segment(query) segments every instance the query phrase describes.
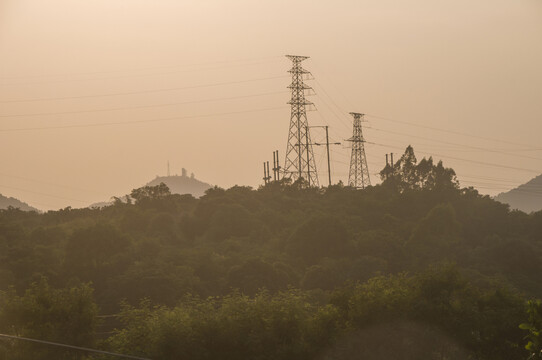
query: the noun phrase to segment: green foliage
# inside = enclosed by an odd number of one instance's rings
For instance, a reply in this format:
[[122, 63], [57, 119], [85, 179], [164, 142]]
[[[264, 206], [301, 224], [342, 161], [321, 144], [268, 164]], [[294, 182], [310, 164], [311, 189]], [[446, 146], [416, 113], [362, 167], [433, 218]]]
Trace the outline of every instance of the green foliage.
[[408, 251], [412, 251], [420, 255], [412, 260], [417, 267], [423, 267], [430, 261], [456, 260], [452, 256], [457, 253], [454, 248], [457, 247], [460, 238], [461, 224], [457, 221], [454, 208], [449, 204], [440, 204], [430, 210], [426, 216], [422, 218], [414, 228], [406, 245]]
[[542, 301], [538, 300], [530, 300], [527, 305], [528, 322], [520, 324], [520, 329], [528, 331], [528, 335], [525, 337], [528, 341], [527, 345], [525, 345], [525, 349], [529, 351], [530, 354], [529, 359], [542, 359]]
[[331, 343], [340, 330], [335, 320], [337, 311], [331, 306], [321, 306], [311, 305], [305, 294], [295, 290], [291, 290], [273, 295], [262, 291], [252, 298], [237, 293], [219, 298], [214, 297], [205, 299], [194, 297], [186, 297], [176, 308], [152, 307], [145, 301], [136, 308], [125, 305], [120, 317], [127, 326], [110, 339], [111, 346], [121, 352], [136, 355], [143, 355], [158, 359], [258, 359], [310, 359], [320, 350]]
[[340, 220], [335, 217], [323, 216], [318, 216], [312, 218], [300, 226], [292, 235], [288, 242], [287, 247], [289, 251], [294, 255], [300, 257], [309, 264], [313, 264], [325, 257], [330, 257], [334, 258], [347, 256], [350, 252], [349, 236], [345, 226]]
[[[46, 280], [42, 279], [39, 283], [34, 283], [22, 296], [18, 296], [13, 289], [0, 293], [0, 332], [33, 339], [44, 340], [77, 346], [92, 347], [95, 343], [95, 333], [98, 309], [92, 298], [93, 290], [89, 285], [83, 285], [61, 289], [52, 289]], [[11, 341], [0, 348], [0, 359], [82, 359], [82, 353], [55, 347], [46, 346], [20, 341]]]
[[492, 286], [484, 288], [475, 287], [452, 267], [425, 271], [415, 276], [399, 275], [373, 278], [366, 283], [357, 285], [347, 292], [339, 291], [333, 295], [331, 303], [337, 305], [350, 326], [357, 329], [366, 329], [376, 327], [383, 323], [412, 324], [426, 328], [438, 329], [455, 343], [459, 348], [477, 358], [498, 359], [508, 359], [517, 358], [520, 354], [517, 344], [521, 337], [512, 324], [522, 317], [522, 302], [520, 297], [510, 293], [501, 287]]
[[147, 202], [158, 199], [163, 198], [171, 194], [169, 189], [165, 183], [160, 183], [159, 185], [153, 186], [147, 186], [133, 190], [130, 195], [137, 203]]
[[[428, 358], [520, 359], [522, 332], [516, 325], [524, 321], [524, 300], [542, 297], [539, 275], [542, 271], [541, 215], [517, 212], [469, 188], [460, 190], [454, 172], [429, 158], [418, 162], [410, 146], [399, 161], [383, 170], [384, 183], [360, 191], [340, 184], [323, 189], [309, 188], [302, 182], [283, 180], [255, 189], [238, 186], [229, 189], [211, 188], [200, 198], [173, 194], [163, 185], [133, 190], [129, 201], [119, 200], [102, 209], [63, 209], [42, 214], [21, 212], [15, 209], [0, 210], [0, 291], [4, 291], [0, 311], [3, 330], [66, 342], [94, 344], [95, 332], [105, 337], [117, 327], [118, 331], [107, 343], [111, 350], [167, 358], [330, 358], [348, 358], [345, 348], [360, 356], [371, 351], [382, 358], [395, 358], [391, 350], [417, 360], [424, 351]], [[53, 309], [31, 299], [42, 296], [60, 304], [71, 302], [85, 304], [87, 326], [75, 315], [79, 328], [66, 325], [68, 316], [56, 307], [54, 318], [43, 309]], [[91, 282], [102, 314], [122, 314], [123, 324], [110, 317], [97, 330], [89, 285], [79, 286], [80, 282]], [[0, 340], [0, 351], [28, 351], [25, 346]], [[385, 345], [383, 337], [398, 347]], [[63, 311], [74, 312], [71, 303]]]
[[273, 291], [284, 290], [289, 285], [293, 284], [293, 280], [285, 269], [278, 266], [274, 266], [256, 258], [248, 260], [242, 264], [231, 268], [228, 273], [228, 284], [231, 288], [238, 289], [244, 294], [250, 295], [254, 295], [261, 289], [267, 289]]
[[382, 170], [380, 174], [385, 186], [389, 186], [395, 188], [400, 191], [411, 190], [420, 190], [453, 191], [458, 189], [459, 185], [454, 170], [449, 168], [444, 167], [442, 161], [435, 165], [431, 156], [429, 159], [423, 159], [418, 163], [412, 147], [408, 146], [405, 152], [399, 160], [394, 164], [388, 165]]

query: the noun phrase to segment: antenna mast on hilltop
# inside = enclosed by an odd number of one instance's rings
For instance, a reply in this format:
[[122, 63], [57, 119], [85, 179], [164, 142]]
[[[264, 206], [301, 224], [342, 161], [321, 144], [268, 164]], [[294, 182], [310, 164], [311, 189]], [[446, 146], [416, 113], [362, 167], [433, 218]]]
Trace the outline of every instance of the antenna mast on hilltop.
[[353, 126], [353, 137], [347, 140], [348, 141], [352, 142], [352, 149], [348, 185], [357, 188], [364, 188], [371, 185], [364, 147], [364, 140], [362, 132], [362, 119], [365, 114], [355, 113], [349, 113], [354, 117]]
[[312, 106], [313, 103], [305, 99], [305, 91], [313, 89], [304, 84], [304, 78], [310, 77], [310, 72], [304, 69], [301, 63], [310, 57], [302, 56], [286, 55], [292, 61], [293, 65], [289, 71], [292, 75], [292, 82], [289, 87], [293, 93], [290, 102], [287, 103], [291, 105], [291, 115], [288, 138], [284, 171], [285, 176], [292, 178], [294, 181], [302, 177], [307, 181], [309, 186], [319, 186], [318, 178], [306, 112], [306, 105]]

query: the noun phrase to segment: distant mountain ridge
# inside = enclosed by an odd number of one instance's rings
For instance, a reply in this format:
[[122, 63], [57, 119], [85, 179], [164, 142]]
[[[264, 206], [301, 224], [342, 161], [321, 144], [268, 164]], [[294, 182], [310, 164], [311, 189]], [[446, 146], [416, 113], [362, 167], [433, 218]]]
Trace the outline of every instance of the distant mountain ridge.
[[528, 182], [513, 189], [507, 192], [502, 193], [493, 198], [496, 200], [503, 203], [509, 204], [512, 209], [517, 209], [527, 213], [542, 210], [542, 175], [539, 175]]
[[17, 208], [24, 211], [34, 211], [39, 212], [39, 210], [29, 205], [28, 204], [17, 199], [12, 197], [7, 197], [0, 194], [0, 209], [6, 209], [9, 207]]

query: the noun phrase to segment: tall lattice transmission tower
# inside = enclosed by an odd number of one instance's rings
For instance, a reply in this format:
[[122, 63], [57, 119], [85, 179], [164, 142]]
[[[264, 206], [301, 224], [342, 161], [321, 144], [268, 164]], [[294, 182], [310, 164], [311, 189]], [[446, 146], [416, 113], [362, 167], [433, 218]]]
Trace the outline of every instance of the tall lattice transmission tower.
[[286, 55], [292, 61], [293, 65], [289, 72], [292, 76], [292, 84], [287, 88], [291, 89], [291, 100], [287, 103], [291, 105], [291, 113], [284, 171], [285, 176], [292, 178], [294, 181], [300, 178], [307, 180], [309, 186], [319, 186], [319, 184], [309, 127], [306, 112], [306, 106], [314, 106], [312, 102], [306, 100], [306, 91], [312, 91], [312, 88], [304, 83], [304, 79], [311, 77], [311, 73], [302, 67], [302, 62], [310, 57], [302, 56]]
[[354, 117], [353, 124], [353, 137], [347, 140], [348, 141], [352, 142], [352, 149], [348, 185], [357, 188], [364, 188], [371, 185], [364, 146], [365, 141], [363, 137], [362, 128], [362, 119], [365, 114], [355, 113], [349, 113]]

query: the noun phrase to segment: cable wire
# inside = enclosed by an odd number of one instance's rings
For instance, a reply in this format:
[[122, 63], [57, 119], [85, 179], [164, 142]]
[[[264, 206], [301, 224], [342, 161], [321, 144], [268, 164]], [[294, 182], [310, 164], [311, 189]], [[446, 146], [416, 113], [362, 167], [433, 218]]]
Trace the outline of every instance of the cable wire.
[[64, 200], [74, 201], [87, 204], [89, 202], [87, 201], [76, 199], [63, 197], [34, 191], [20, 188], [16, 187], [8, 186], [0, 184], [0, 188], [6, 188], [25, 192], [34, 194], [39, 195], [56, 198]]
[[166, 69], [182, 67], [187, 67], [203, 65], [211, 65], [225, 63], [243, 62], [250, 61], [263, 60], [275, 58], [280, 58], [282, 61], [283, 57], [281, 56], [271, 56], [267, 57], [257, 58], [252, 58], [233, 60], [228, 60], [211, 62], [203, 63], [181, 64], [177, 65], [152, 67], [131, 69], [117, 70], [106, 71], [90, 72], [81, 73], [61, 74], [55, 74], [32, 76], [26, 76], [4, 77], [0, 78], [0, 80], [19, 79], [40, 78], [51, 77], [70, 76], [87, 75], [106, 74], [124, 72], [130, 72], [151, 70], [160, 69]]
[[[469, 134], [447, 129], [443, 129], [424, 125], [417, 124], [410, 122], [398, 120], [393, 119], [370, 114], [366, 114], [366, 116], [378, 119], [399, 123], [405, 124], [421, 128], [429, 129], [430, 130], [459, 135], [474, 138], [502, 143], [505, 143], [522, 146], [525, 146], [525, 144], [522, 144], [505, 140], [488, 137], [479, 136], [477, 135]], [[529, 151], [530, 149], [524, 149]], [[535, 147], [530, 147], [531, 148]]]
[[14, 132], [23, 131], [46, 130], [61, 129], [80, 128], [99, 127], [103, 126], [124, 125], [156, 122], [191, 119], [211, 117], [217, 116], [239, 114], [259, 112], [275, 110], [282, 110], [286, 109], [282, 106], [280, 107], [276, 107], [256, 109], [242, 111], [238, 111], [219, 113], [178, 117], [161, 118], [157, 119], [136, 120], [120, 122], [115, 122], [93, 123], [84, 124], [64, 125], [58, 126], [36, 127], [20, 128], [0, 129], [0, 132]]
[[215, 98], [200, 100], [167, 103], [152, 105], [128, 106], [112, 108], [96, 109], [81, 110], [58, 112], [33, 113], [25, 114], [20, 114], [0, 115], [0, 118], [21, 117], [47, 116], [54, 115], [74, 114], [85, 113], [102, 112], [137, 109], [150, 108], [163, 107], [179, 105], [202, 103], [218, 101], [231, 100], [266, 96], [270, 95], [281, 94], [287, 93], [287, 91], [281, 91], [279, 92], [270, 92], [258, 94], [247, 95], [231, 97]]
[[221, 69], [234, 67], [258, 65], [267, 63], [269, 62], [256, 62], [254, 63], [239, 64], [228, 66], [214, 67], [210, 68], [206, 68], [183, 70], [156, 73], [144, 74], [139, 74], [118, 76], [114, 76], [98, 78], [76, 79], [69, 79], [50, 81], [31, 82], [23, 83], [0, 83], [0, 86], [14, 86], [48, 84], [66, 83], [81, 82], [96, 81], [116, 79], [128, 79], [142, 77], [160, 76], [201, 71], [208, 71], [217, 70]]
[[420, 136], [385, 130], [373, 127], [370, 127], [370, 129], [377, 131], [403, 136], [406, 136], [410, 138], [417, 138], [425, 140], [434, 141], [440, 143], [451, 145], [454, 145], [462, 147], [467, 147], [473, 149], [490, 152], [498, 153], [513, 156], [520, 157], [537, 160], [542, 160], [542, 158], [525, 155], [517, 154], [512, 154], [505, 151], [490, 149], [469, 145], [455, 143], [447, 141], [440, 140], [436, 140]]
[[4, 334], [0, 334], [0, 337], [17, 340], [37, 343], [55, 346], [78, 350], [86, 352], [97, 353], [105, 355], [113, 356], [118, 357], [139, 360], [151, 360], [148, 358], [144, 358], [136, 356], [121, 354], [100, 350], [83, 347], [76, 346], [64, 344], [48, 341], [28, 338], [24, 337]]
[[[530, 172], [538, 174], [540, 173], [540, 171], [531, 169], [509, 166], [498, 164], [484, 162], [468, 159], [459, 158], [451, 156], [425, 152], [421, 151], [417, 152], [431, 156], [437, 156], [441, 157], [455, 160], [468, 162], [483, 165], [497, 167], [521, 171]], [[396, 146], [376, 143], [367, 141], [366, 143], [378, 146], [389, 147], [393, 148], [402, 149], [402, 147], [398, 147]]]
[[170, 91], [190, 89], [210, 87], [220, 86], [234, 84], [238, 84], [268, 80], [289, 77], [282, 75], [281, 76], [277, 76], [242, 80], [207, 84], [182, 87], [165, 88], [126, 92], [121, 92], [102, 94], [84, 95], [60, 97], [35, 98], [27, 99], [0, 100], [0, 103], [13, 103], [34, 102], [41, 101], [62, 100], [71, 99], [96, 98], [114, 96], [128, 95], [152, 93], [166, 92]]

